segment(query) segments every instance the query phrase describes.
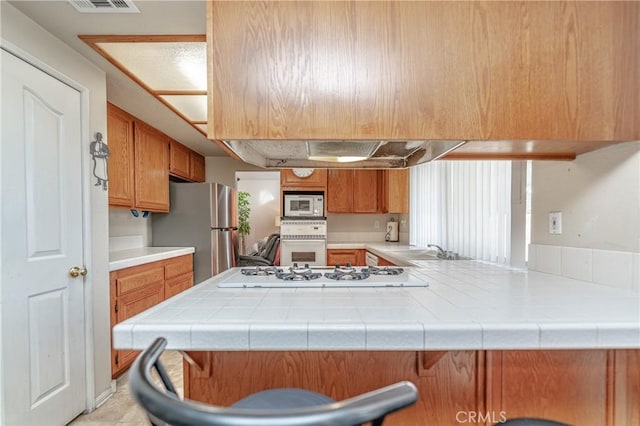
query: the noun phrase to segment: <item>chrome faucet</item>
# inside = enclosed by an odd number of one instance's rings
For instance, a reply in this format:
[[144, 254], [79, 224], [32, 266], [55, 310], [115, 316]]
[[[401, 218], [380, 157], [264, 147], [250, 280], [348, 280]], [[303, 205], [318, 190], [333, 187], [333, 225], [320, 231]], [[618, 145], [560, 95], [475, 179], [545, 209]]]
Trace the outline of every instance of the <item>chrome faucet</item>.
[[429, 248], [433, 247], [437, 249], [438, 250], [437, 257], [442, 259], [446, 259], [447, 258], [447, 254], [446, 253], [440, 246], [433, 244], [428, 244], [427, 247]]

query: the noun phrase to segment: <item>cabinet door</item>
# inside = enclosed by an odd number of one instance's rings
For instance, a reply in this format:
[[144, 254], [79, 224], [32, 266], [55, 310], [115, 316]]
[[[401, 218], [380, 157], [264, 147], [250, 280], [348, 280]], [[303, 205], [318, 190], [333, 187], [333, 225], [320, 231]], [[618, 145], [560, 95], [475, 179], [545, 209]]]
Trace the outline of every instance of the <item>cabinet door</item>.
[[352, 195], [353, 189], [353, 170], [333, 169], [329, 169], [327, 177], [327, 191], [326, 195], [327, 207], [327, 212], [332, 213], [351, 213], [353, 210], [353, 199]]
[[133, 117], [108, 102], [107, 107], [107, 143], [109, 148], [110, 154], [108, 158], [108, 167], [109, 179], [108, 183], [109, 205], [115, 206], [132, 207], [134, 203], [134, 186], [133, 182], [134, 178], [134, 148]]
[[353, 213], [374, 213], [378, 212], [378, 198], [379, 194], [378, 189], [378, 178], [379, 170], [353, 170], [353, 184], [352, 188], [353, 192]]
[[409, 169], [391, 169], [386, 171], [387, 177], [386, 193], [387, 199], [387, 213], [409, 213]]
[[613, 363], [608, 357], [611, 354], [604, 350], [533, 350], [531, 351], [487, 351], [488, 397], [489, 404], [486, 409], [490, 412], [504, 412], [510, 417], [534, 417], [547, 418], [565, 423], [579, 425], [607, 425], [608, 381], [608, 370]]
[[292, 169], [281, 169], [281, 186], [284, 190], [301, 188], [308, 189], [326, 190], [327, 184], [327, 169], [314, 169], [312, 173], [307, 177], [299, 177], [294, 174]]
[[331, 249], [327, 251], [327, 266], [343, 265], [343, 266], [349, 263], [353, 266], [361, 266], [359, 259], [359, 250], [355, 249]]
[[170, 148], [169, 173], [176, 176], [186, 179], [190, 179], [191, 150], [179, 143], [173, 140], [170, 140]]
[[193, 151], [191, 151], [190, 155], [191, 159], [190, 164], [190, 179], [195, 182], [205, 182], [205, 157]]
[[165, 212], [169, 212], [169, 181], [168, 177], [169, 161], [168, 142], [163, 134], [147, 125], [136, 120], [135, 125], [135, 207], [142, 210]]

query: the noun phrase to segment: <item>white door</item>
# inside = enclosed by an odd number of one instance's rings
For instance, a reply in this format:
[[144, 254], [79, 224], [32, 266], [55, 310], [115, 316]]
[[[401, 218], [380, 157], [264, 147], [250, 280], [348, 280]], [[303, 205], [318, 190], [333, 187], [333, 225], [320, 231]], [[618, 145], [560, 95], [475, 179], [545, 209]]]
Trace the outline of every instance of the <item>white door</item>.
[[0, 301], [2, 329], [2, 372], [3, 424], [32, 425], [66, 424], [85, 409], [84, 280], [82, 275], [76, 278], [69, 276], [70, 267], [83, 267], [82, 223], [83, 213], [81, 159], [81, 97], [78, 91], [3, 50], [1, 99], [2, 129], [1, 161], [2, 211], [2, 275]]

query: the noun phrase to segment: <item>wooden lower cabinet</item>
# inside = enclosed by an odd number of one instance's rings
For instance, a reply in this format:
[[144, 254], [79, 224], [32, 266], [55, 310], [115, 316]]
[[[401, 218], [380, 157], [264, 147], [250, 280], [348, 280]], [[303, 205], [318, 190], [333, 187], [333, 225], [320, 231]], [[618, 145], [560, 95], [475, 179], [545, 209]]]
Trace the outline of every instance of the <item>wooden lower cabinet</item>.
[[378, 257], [378, 266], [396, 266], [396, 264], [384, 258], [380, 257]]
[[[189, 254], [168, 259], [114, 271], [110, 273], [111, 327], [146, 310], [168, 298], [181, 292], [193, 285], [193, 255]], [[112, 377], [116, 377], [129, 367], [137, 355], [138, 351], [112, 349], [111, 359]]]
[[349, 263], [353, 266], [365, 266], [365, 249], [328, 249], [327, 252], [327, 266], [343, 265], [343, 266]]
[[228, 405], [254, 392], [275, 387], [299, 387], [323, 393], [337, 400], [343, 399], [403, 380], [409, 380], [417, 386], [420, 398], [415, 405], [386, 417], [385, 425], [405, 426], [479, 424], [492, 425], [506, 419], [526, 416], [547, 418], [574, 425], [621, 426], [640, 424], [640, 350], [540, 350], [534, 351], [291, 351], [265, 352], [186, 352], [184, 381], [184, 397], [216, 405]]

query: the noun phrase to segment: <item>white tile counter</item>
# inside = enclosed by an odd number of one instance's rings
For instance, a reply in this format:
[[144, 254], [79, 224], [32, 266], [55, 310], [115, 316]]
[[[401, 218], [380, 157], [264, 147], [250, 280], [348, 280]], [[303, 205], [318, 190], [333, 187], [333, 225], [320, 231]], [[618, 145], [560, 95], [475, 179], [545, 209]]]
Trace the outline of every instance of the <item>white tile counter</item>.
[[109, 252], [109, 270], [112, 271], [166, 259], [183, 255], [194, 253], [194, 247], [142, 247]]
[[114, 327], [114, 344], [117, 349], [143, 349], [157, 336], [167, 337], [169, 349], [202, 350], [404, 350], [602, 348], [640, 348], [640, 301], [637, 293], [539, 272], [519, 270], [476, 261], [424, 261], [414, 269], [430, 283], [427, 288], [384, 288], [220, 289], [215, 284], [227, 272], [204, 282]]
[[[374, 242], [354, 243], [346, 242], [334, 243], [327, 243], [327, 249], [364, 249], [376, 255], [384, 258], [400, 266], [414, 265], [412, 261], [414, 257], [412, 253], [416, 254], [416, 257], [424, 257], [417, 254], [422, 255], [428, 249], [409, 245], [404, 242]], [[437, 252], [433, 251], [434, 258]]]

